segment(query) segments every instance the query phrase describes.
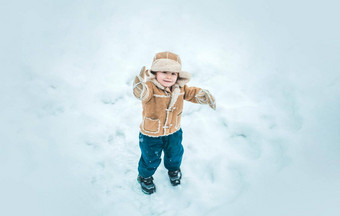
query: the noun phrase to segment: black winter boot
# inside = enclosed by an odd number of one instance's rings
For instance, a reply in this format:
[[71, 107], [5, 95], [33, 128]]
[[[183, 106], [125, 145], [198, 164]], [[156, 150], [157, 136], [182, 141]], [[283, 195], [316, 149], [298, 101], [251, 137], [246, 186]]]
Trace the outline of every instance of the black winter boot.
[[140, 183], [142, 191], [146, 194], [150, 195], [151, 194], [155, 192], [156, 190], [155, 184], [153, 183], [153, 179], [152, 175], [151, 177], [144, 178], [139, 175], [138, 176], [137, 181]]
[[180, 183], [180, 179], [181, 181], [182, 174], [180, 169], [173, 171], [168, 171], [169, 178], [172, 185], [175, 186], [179, 185]]

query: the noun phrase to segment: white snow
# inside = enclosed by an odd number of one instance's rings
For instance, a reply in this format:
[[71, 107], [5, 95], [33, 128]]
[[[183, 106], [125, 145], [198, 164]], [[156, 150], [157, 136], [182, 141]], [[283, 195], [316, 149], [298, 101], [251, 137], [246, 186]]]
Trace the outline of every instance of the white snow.
[[[44, 1], [15, 1], [3, 3], [0, 10], [1, 35], [0, 46], [1, 71], [0, 100], [1, 137], [0, 152], [0, 215], [70, 216], [79, 215], [120, 215], [149, 216], [196, 215], [213, 216], [220, 215], [331, 216], [339, 215], [340, 189], [340, 137], [339, 32], [339, 3], [330, 0], [322, 1], [178, 1], [131, 1]], [[208, 89], [217, 99], [217, 111], [198, 104], [185, 103], [182, 121], [185, 151], [182, 166], [183, 178], [181, 186], [173, 188], [170, 184], [163, 163], [154, 175], [157, 192], [150, 196], [143, 194], [136, 180], [139, 156], [138, 135], [142, 109], [140, 103], [132, 94], [132, 80], [143, 65], [150, 67], [154, 53], [169, 50], [181, 55], [184, 70], [193, 73], [193, 78], [189, 85]]]

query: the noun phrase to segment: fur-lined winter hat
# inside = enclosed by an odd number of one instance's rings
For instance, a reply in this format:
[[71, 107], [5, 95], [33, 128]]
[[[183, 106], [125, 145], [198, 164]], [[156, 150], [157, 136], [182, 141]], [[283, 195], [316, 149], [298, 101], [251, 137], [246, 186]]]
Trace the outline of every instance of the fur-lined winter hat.
[[151, 68], [151, 71], [158, 71], [177, 72], [177, 73], [181, 72], [181, 61], [180, 57], [176, 54], [171, 52], [161, 52], [156, 54], [153, 60]]
[[151, 70], [153, 72], [162, 71], [179, 73], [177, 83], [182, 87], [190, 80], [191, 76], [191, 74], [187, 72], [182, 71], [182, 65], [180, 57], [177, 54], [167, 51], [163, 52], [160, 52], [155, 55], [152, 63]]

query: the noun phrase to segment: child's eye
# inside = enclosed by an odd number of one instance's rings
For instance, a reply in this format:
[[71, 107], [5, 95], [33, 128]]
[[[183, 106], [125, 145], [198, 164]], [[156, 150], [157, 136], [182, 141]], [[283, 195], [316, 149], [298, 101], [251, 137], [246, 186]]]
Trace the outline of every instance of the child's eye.
[[175, 74], [177, 73], [172, 73], [173, 76], [177, 75]]

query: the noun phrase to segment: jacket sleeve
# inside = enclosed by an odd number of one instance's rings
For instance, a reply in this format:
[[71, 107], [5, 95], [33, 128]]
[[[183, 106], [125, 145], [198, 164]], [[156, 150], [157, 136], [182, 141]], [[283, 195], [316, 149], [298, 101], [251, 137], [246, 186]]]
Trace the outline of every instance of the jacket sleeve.
[[145, 79], [145, 65], [141, 70], [140, 74], [135, 77], [133, 84], [133, 93], [136, 98], [144, 102], [150, 100], [152, 96], [152, 85], [150, 85], [150, 82], [146, 83], [144, 77]]
[[186, 84], [184, 87], [184, 100], [186, 100], [195, 103], [204, 104], [208, 104], [212, 109], [216, 110], [216, 103], [215, 99], [208, 90], [203, 89], [195, 87], [188, 87]]

